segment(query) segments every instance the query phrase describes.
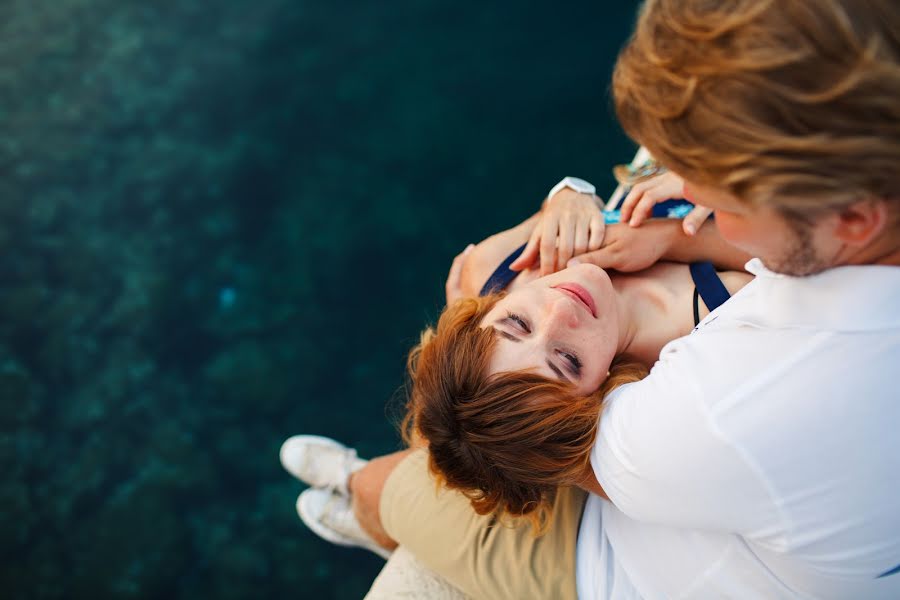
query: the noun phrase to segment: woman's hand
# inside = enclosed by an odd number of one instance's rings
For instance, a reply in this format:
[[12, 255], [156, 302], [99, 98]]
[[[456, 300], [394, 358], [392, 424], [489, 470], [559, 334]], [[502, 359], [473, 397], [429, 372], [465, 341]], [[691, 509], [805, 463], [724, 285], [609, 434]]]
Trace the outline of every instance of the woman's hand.
[[657, 219], [649, 221], [643, 228], [637, 229], [621, 224], [608, 226], [603, 247], [598, 250], [576, 257], [569, 261], [567, 266], [585, 263], [594, 264], [605, 269], [611, 269], [623, 272], [634, 272], [648, 268], [664, 257], [683, 234], [676, 220], [672, 219]]
[[469, 244], [464, 251], [456, 256], [453, 261], [445, 284], [446, 304], [449, 305], [456, 300], [465, 296], [462, 287], [462, 274], [465, 261], [470, 252], [475, 248], [474, 244]]
[[[621, 207], [621, 223], [627, 223], [632, 227], [637, 227], [650, 217], [654, 205], [674, 198], [683, 198], [684, 180], [671, 172], [667, 172], [660, 175], [634, 185], [624, 200]], [[683, 219], [682, 227], [686, 235], [694, 235], [713, 210], [698, 205]]]
[[510, 266], [511, 270], [520, 271], [532, 266], [539, 258], [540, 274], [547, 275], [563, 268], [572, 257], [600, 248], [603, 240], [605, 224], [596, 196], [576, 192], [570, 189], [562, 189], [547, 201], [523, 252]]

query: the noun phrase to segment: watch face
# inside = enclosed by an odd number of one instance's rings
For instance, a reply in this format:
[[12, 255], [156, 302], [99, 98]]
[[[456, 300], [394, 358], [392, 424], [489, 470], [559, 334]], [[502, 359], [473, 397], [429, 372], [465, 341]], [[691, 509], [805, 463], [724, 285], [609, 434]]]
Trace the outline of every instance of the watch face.
[[566, 186], [580, 193], [593, 194], [595, 191], [595, 187], [585, 180], [575, 177], [566, 177], [565, 180]]

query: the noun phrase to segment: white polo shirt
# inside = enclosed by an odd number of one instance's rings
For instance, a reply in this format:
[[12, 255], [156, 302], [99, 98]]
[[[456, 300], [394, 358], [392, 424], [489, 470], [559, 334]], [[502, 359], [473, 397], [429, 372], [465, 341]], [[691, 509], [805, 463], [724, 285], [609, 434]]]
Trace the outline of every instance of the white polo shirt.
[[668, 343], [646, 380], [619, 388], [609, 396], [591, 459], [597, 477], [612, 503], [591, 495], [585, 508], [577, 545], [577, 586], [581, 600], [613, 598], [900, 598], [900, 563], [900, 267], [876, 266], [842, 267], [799, 279], [770, 272], [756, 258], [746, 266], [757, 278], [703, 321], [691, 335]]

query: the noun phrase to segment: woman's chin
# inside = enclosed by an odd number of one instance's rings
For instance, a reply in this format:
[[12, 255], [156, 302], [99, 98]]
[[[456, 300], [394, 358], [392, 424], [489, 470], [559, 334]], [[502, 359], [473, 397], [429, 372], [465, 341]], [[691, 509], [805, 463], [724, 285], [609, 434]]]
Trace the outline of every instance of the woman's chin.
[[569, 268], [559, 273], [565, 273], [569, 274], [572, 280], [588, 288], [592, 294], [597, 293], [602, 293], [602, 290], [611, 285], [611, 281], [607, 272], [600, 267], [589, 263], [582, 263]]

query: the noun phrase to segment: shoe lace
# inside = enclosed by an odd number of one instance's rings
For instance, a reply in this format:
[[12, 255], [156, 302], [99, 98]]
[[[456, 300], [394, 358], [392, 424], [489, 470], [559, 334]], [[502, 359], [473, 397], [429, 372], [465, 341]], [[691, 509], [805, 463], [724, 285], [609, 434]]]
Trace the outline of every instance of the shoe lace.
[[353, 511], [349, 500], [345, 497], [333, 494], [329, 500], [321, 519], [322, 523], [337, 532], [345, 536], [360, 542], [373, 542], [359, 524]]

